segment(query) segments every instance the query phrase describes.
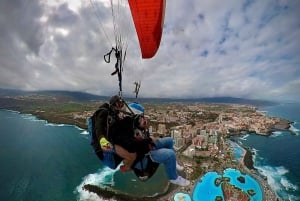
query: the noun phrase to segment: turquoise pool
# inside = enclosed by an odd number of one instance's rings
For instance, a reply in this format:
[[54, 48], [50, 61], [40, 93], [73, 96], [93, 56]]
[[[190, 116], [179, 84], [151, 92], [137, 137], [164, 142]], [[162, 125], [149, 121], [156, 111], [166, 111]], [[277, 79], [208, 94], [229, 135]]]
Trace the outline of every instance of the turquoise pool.
[[[255, 195], [251, 196], [250, 201], [262, 201], [263, 199], [263, 193], [259, 184], [255, 179], [248, 175], [242, 173], [238, 170], [230, 168], [224, 170], [223, 175], [221, 175], [216, 172], [209, 172], [204, 175], [195, 185], [194, 190], [192, 194], [192, 197], [194, 201], [214, 201], [216, 197], [216, 196], [220, 196], [224, 201], [223, 191], [222, 193], [221, 185], [216, 187], [215, 183], [215, 179], [223, 177], [227, 177], [230, 178], [229, 184], [230, 182], [230, 184], [235, 186], [240, 189], [246, 193], [250, 189], [255, 191]], [[244, 183], [240, 182], [237, 178], [241, 176], [245, 178], [245, 182]]]

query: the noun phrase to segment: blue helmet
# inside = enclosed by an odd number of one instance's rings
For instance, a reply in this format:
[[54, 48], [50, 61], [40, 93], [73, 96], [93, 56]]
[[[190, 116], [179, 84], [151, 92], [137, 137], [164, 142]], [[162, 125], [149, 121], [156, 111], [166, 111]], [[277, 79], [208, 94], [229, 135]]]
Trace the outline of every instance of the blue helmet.
[[140, 104], [134, 102], [132, 103], [131, 103], [128, 105], [130, 109], [131, 109], [134, 114], [138, 114], [139, 115], [144, 113], [144, 107]]

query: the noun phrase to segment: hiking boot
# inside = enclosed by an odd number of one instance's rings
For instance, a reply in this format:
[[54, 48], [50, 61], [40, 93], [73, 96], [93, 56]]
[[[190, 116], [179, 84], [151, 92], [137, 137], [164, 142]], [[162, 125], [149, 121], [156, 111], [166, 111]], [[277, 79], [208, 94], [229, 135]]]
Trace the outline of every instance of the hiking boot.
[[178, 176], [177, 179], [173, 180], [170, 180], [171, 183], [181, 186], [188, 186], [190, 183], [190, 181], [180, 176]]
[[184, 169], [185, 168], [177, 163], [176, 164], [176, 170], [179, 171], [183, 171]]

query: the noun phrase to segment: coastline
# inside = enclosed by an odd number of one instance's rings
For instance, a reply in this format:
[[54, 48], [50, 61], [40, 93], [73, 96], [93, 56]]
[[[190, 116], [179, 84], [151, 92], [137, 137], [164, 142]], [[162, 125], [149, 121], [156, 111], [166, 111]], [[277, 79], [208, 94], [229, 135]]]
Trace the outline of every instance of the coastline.
[[101, 198], [109, 199], [113, 199], [116, 201], [126, 201], [130, 200], [135, 201], [151, 201], [154, 199], [157, 201], [173, 201], [173, 198], [176, 192], [185, 192], [189, 194], [191, 192], [194, 186], [192, 186], [192, 188], [188, 187], [182, 187], [169, 183], [166, 187], [166, 192], [163, 193], [152, 197], [135, 197], [131, 195], [129, 195], [125, 193], [121, 193], [111, 188], [107, 187], [103, 188], [98, 186], [87, 184], [82, 187], [83, 189], [96, 194]]
[[[259, 174], [254, 166], [253, 158], [253, 154], [250, 149], [242, 146], [241, 147], [244, 151], [243, 157], [240, 159], [241, 168], [238, 168], [239, 170], [244, 172], [254, 178], [259, 184], [263, 193], [263, 200], [270, 201], [281, 201], [279, 197], [277, 196], [275, 192], [269, 185], [266, 179], [262, 178], [262, 175]], [[160, 195], [156, 197], [155, 197], [157, 201], [173, 201], [174, 199], [174, 195], [177, 193], [184, 193], [189, 194], [192, 199], [192, 196], [193, 190], [195, 186], [194, 186], [201, 177], [198, 178], [198, 179], [191, 181], [192, 186], [188, 187], [181, 187], [173, 185], [174, 189], [168, 189], [168, 190], [164, 195]]]
[[244, 150], [244, 155], [242, 159], [241, 160], [243, 165], [250, 170], [251, 170], [255, 169], [253, 159], [253, 154], [249, 148], [242, 147], [241, 145], [238, 146], [241, 146]]
[[[132, 196], [127, 196], [123, 194], [118, 194], [118, 192], [114, 192], [110, 197], [119, 201], [127, 201], [129, 197], [131, 200], [142, 201], [142, 200], [146, 201], [154, 199], [160, 201], [169, 201], [173, 200], [175, 192], [183, 192], [187, 193], [192, 196], [192, 192], [194, 188], [194, 184], [198, 180], [202, 178], [200, 176], [197, 180], [193, 181], [191, 186], [187, 187], [181, 187], [173, 185], [169, 185], [167, 190], [165, 193], [149, 198], [151, 197], [136, 198]], [[255, 171], [253, 160], [253, 154], [248, 148], [242, 147], [245, 151], [242, 162], [242, 166], [246, 171], [249, 175], [258, 180], [260, 184], [264, 193], [266, 200], [273, 200], [275, 201], [279, 199], [276, 194], [272, 190], [268, 184], [266, 180], [265, 180], [259, 175]], [[62, 123], [76, 126], [82, 129], [82, 126], [80, 126], [70, 119], [67, 123], [65, 118], [47, 118], [48, 116], [43, 114], [44, 113], [35, 113], [19, 112], [21, 113], [32, 114], [39, 119], [45, 120], [50, 123], [55, 123], [60, 124]], [[287, 121], [283, 121], [279, 126], [274, 126], [274, 129], [279, 130], [285, 130], [289, 128], [291, 122]], [[102, 193], [97, 194], [102, 197], [107, 198]], [[102, 190], [106, 192], [106, 189]], [[40, 114], [44, 115], [38, 115]], [[287, 126], [288, 123], [288, 128]]]
[[252, 177], [257, 180], [263, 192], [263, 194], [264, 200], [269, 201], [280, 201], [280, 199], [275, 192], [270, 186], [267, 181], [267, 178], [262, 178], [264, 177], [260, 174], [259, 174], [257, 170], [254, 166], [253, 158], [253, 154], [249, 149], [239, 144], [240, 147], [244, 150], [244, 154], [241, 160], [241, 164], [243, 165], [244, 169], [244, 171]]
[[[186, 187], [182, 187], [171, 184], [168, 185], [166, 192], [156, 196], [152, 197], [134, 197], [129, 195], [123, 194], [119, 194], [112, 189], [109, 191], [106, 189], [96, 190], [100, 187], [94, 187], [91, 185], [86, 187], [86, 190], [96, 193], [99, 196], [105, 198], [112, 198], [118, 201], [125, 201], [129, 200], [140, 201], [148, 201], [154, 199], [158, 201], [173, 201], [175, 193], [184, 193], [188, 194], [192, 197], [193, 190], [195, 186], [194, 186], [201, 177], [197, 179], [191, 181], [191, 186]], [[277, 196], [275, 192], [268, 183], [267, 178], [260, 174], [254, 165], [253, 157], [254, 153], [248, 148], [242, 145], [238, 144], [244, 151], [240, 161], [241, 166], [237, 169], [244, 172], [252, 177], [257, 180], [262, 189], [263, 193], [264, 200], [271, 201], [280, 201], [281, 199]], [[183, 162], [179, 160], [180, 164]], [[236, 143], [238, 142], [233, 142]]]

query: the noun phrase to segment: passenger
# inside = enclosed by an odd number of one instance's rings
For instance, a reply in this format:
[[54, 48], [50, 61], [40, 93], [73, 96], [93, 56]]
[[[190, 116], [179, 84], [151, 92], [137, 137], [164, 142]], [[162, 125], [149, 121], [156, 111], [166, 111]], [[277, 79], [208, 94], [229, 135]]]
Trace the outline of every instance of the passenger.
[[[181, 171], [184, 168], [178, 164], [176, 160], [176, 154], [173, 147], [173, 139], [169, 137], [156, 139], [149, 137], [148, 130], [148, 125], [147, 120], [144, 116], [144, 108], [141, 104], [133, 103], [128, 105], [130, 109], [135, 115], [134, 117], [128, 116], [122, 119], [117, 123], [112, 125], [110, 132], [111, 139], [110, 139], [114, 146], [118, 146], [122, 147], [131, 153], [136, 153], [136, 159], [134, 163], [131, 167], [134, 169], [136, 168], [140, 168], [140, 162], [145, 160], [148, 154], [152, 161], [156, 163], [163, 164], [168, 178], [171, 183], [176, 184], [182, 186], [186, 186], [190, 184], [190, 182], [177, 174], [177, 170]], [[115, 152], [119, 155], [117, 148]], [[140, 132], [135, 132], [138, 130]]]
[[[108, 140], [109, 131], [111, 125], [118, 121], [122, 118], [120, 111], [123, 107], [124, 103], [123, 99], [120, 96], [116, 95], [111, 97], [109, 104], [105, 103], [99, 107], [99, 109], [95, 112], [93, 116], [92, 116], [94, 123], [89, 123], [89, 132], [92, 137], [92, 141], [91, 143], [94, 149], [96, 154], [101, 161], [107, 166], [113, 169], [117, 167], [123, 159], [124, 164], [132, 163], [136, 158], [136, 153], [130, 153], [123, 148], [117, 145], [113, 148], [112, 144]], [[118, 155], [116, 154], [114, 149], [118, 149]]]

